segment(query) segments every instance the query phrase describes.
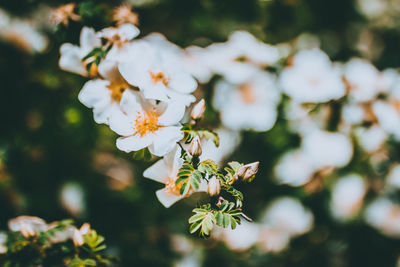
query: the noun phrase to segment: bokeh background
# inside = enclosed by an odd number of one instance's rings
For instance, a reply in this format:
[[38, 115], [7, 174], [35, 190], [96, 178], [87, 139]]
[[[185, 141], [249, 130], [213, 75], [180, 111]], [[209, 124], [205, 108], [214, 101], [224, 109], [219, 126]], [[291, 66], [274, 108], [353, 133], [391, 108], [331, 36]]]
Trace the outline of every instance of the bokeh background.
[[[78, 101], [77, 96], [86, 79], [59, 69], [58, 65], [60, 44], [67, 42], [77, 43], [83, 24], [98, 30], [110, 25], [109, 10], [119, 5], [120, 1], [77, 1], [82, 22], [71, 21], [68, 27], [61, 25], [50, 27], [42, 19], [49, 8], [65, 4], [65, 1], [1, 0], [0, 7], [11, 16], [36, 21], [48, 40], [48, 47], [42, 53], [32, 53], [20, 47], [13, 39], [1, 39], [0, 47], [0, 228], [5, 230], [9, 219], [22, 214], [38, 216], [49, 222], [72, 217], [79, 223], [88, 221], [106, 238], [108, 246], [107, 253], [120, 257], [122, 266], [170, 266], [183, 257], [174, 240], [185, 247], [192, 246], [201, 266], [396, 266], [400, 252], [400, 240], [382, 234], [359, 218], [347, 223], [340, 223], [333, 219], [329, 212], [330, 193], [328, 187], [311, 194], [302, 188], [279, 185], [273, 181], [273, 167], [284, 152], [299, 145], [299, 136], [287, 130], [287, 121], [281, 116], [271, 130], [265, 133], [243, 132], [242, 143], [229, 158], [244, 162], [260, 161], [260, 171], [254, 182], [240, 187], [245, 196], [246, 214], [255, 219], [271, 200], [279, 196], [288, 195], [297, 199], [314, 213], [314, 227], [308, 233], [292, 239], [288, 248], [280, 253], [267, 253], [254, 249], [238, 252], [231, 251], [225, 244], [214, 239], [205, 240], [188, 234], [187, 220], [191, 215], [191, 208], [201, 199], [195, 197], [182, 201], [167, 209], [159, 203], [153, 192], [160, 188], [159, 184], [141, 177], [142, 171], [153, 163], [134, 160], [131, 155], [117, 150], [115, 146], [116, 135], [106, 125], [98, 125], [93, 121], [92, 112]], [[396, 1], [337, 0], [333, 1], [308, 0], [131, 0], [134, 10], [139, 14], [141, 35], [160, 31], [171, 41], [183, 47], [191, 45], [207, 46], [213, 42], [226, 41], [231, 32], [244, 29], [265, 42], [273, 44], [290, 41], [305, 33], [320, 40], [320, 47], [334, 60], [345, 61], [355, 56], [369, 59], [380, 69], [400, 66], [400, 4]], [[206, 113], [206, 120], [211, 127], [217, 123], [218, 112], [211, 110]], [[399, 145], [394, 142], [391, 147], [393, 161], [400, 160]], [[368, 168], [361, 159], [356, 168], [368, 173]], [[211, 96], [211, 87], [205, 87], [206, 99]], [[395, 200], [400, 200], [398, 192], [390, 196]], [[375, 2], [386, 2], [386, 9]]]

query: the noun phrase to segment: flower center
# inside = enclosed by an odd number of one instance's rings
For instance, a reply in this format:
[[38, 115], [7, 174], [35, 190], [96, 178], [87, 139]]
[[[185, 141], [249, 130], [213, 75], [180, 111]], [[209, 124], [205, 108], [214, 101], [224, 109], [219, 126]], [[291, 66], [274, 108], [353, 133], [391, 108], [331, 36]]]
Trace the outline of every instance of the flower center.
[[165, 185], [168, 192], [172, 194], [179, 195], [180, 195], [180, 190], [182, 186], [182, 183], [181, 183], [177, 185], [175, 183], [176, 179], [172, 178], [168, 178], [168, 180]]
[[111, 96], [112, 100], [118, 103], [119, 103], [122, 97], [122, 95], [127, 88], [129, 88], [129, 86], [126, 82], [122, 81], [121, 82], [117, 82], [111, 83], [107, 86], [108, 88], [111, 92]]
[[138, 115], [138, 116], [135, 121], [135, 131], [134, 135], [138, 134], [138, 135], [142, 137], [148, 133], [152, 133], [156, 131], [161, 127], [158, 122], [158, 118], [159, 116], [156, 112], [152, 111], [147, 111]]
[[243, 84], [239, 86], [239, 91], [242, 98], [245, 103], [250, 104], [255, 102], [256, 101], [256, 97], [254, 94], [253, 88], [251, 85], [247, 84]]
[[150, 71], [150, 75], [153, 81], [153, 83], [157, 84], [157, 83], [161, 82], [162, 83], [166, 86], [168, 86], [169, 81], [168, 77], [166, 77], [164, 73], [160, 72], [156, 73]]

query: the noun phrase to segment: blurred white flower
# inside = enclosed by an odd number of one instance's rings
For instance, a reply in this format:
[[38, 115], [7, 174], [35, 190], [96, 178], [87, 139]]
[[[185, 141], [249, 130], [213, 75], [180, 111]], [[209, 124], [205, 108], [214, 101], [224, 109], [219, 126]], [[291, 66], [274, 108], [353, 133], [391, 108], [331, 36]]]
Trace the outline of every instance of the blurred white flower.
[[203, 139], [201, 144], [202, 148], [202, 154], [200, 157], [201, 161], [205, 160], [210, 159], [214, 161], [219, 165], [223, 163], [223, 161], [233, 153], [239, 145], [241, 141], [241, 136], [239, 132], [238, 132], [223, 128], [219, 128], [214, 130], [218, 135], [220, 143], [218, 148], [212, 140], [207, 140]]
[[232, 34], [226, 43], [216, 43], [211, 45], [206, 48], [209, 55], [210, 66], [213, 71], [214, 72], [223, 76], [228, 81], [232, 83], [242, 83], [249, 79], [253, 74], [255, 72], [259, 69], [275, 63], [279, 60], [280, 56], [279, 50], [276, 47], [263, 43], [247, 32], [239, 31]]
[[355, 135], [357, 136], [359, 143], [364, 150], [371, 153], [376, 151], [380, 149], [388, 138], [388, 134], [378, 125], [373, 125], [373, 126], [369, 128], [359, 127], [355, 129]]
[[330, 207], [333, 216], [339, 220], [344, 220], [349, 219], [353, 217], [358, 213], [361, 208], [363, 203], [363, 199], [366, 193], [367, 185], [361, 176], [357, 174], [350, 174], [339, 179], [334, 186], [332, 192]]
[[171, 61], [162, 56], [162, 52], [154, 46], [145, 41], [130, 42], [127, 55], [123, 55], [128, 59], [119, 63], [119, 70], [126, 81], [130, 84], [139, 88], [143, 93], [145, 98], [166, 101], [175, 100], [184, 103], [186, 106], [195, 101], [195, 99], [191, 94], [197, 87], [197, 82], [191, 75], [172, 60]]
[[342, 81], [341, 75], [338, 67], [333, 66], [329, 58], [325, 53], [318, 49], [313, 49], [311, 50], [305, 50], [300, 52], [294, 56], [292, 65], [283, 70], [280, 77], [280, 84], [284, 92], [295, 101], [302, 103], [316, 103], [325, 102], [340, 98], [345, 95], [345, 86]]
[[377, 118], [379, 123], [384, 130], [393, 135], [398, 140], [400, 140], [400, 90], [390, 95], [390, 98], [386, 101], [380, 100], [373, 102], [373, 111]]
[[78, 99], [86, 106], [93, 109], [94, 120], [99, 124], [103, 123], [108, 124], [109, 119], [114, 109], [119, 109], [119, 105], [123, 92], [131, 87], [124, 79], [119, 72], [118, 67], [118, 63], [109, 59], [105, 59], [99, 64], [98, 71], [100, 75], [103, 79], [99, 79], [89, 80], [83, 87], [78, 96]]
[[290, 236], [287, 232], [278, 230], [276, 230], [267, 226], [262, 226], [264, 227], [261, 227], [260, 239], [258, 243], [258, 247], [263, 251], [266, 252], [274, 253], [278, 253], [285, 249], [288, 245], [290, 241]]
[[396, 237], [400, 237], [400, 205], [397, 205], [387, 198], [381, 197], [376, 199], [371, 203], [370, 203], [365, 212], [365, 218], [367, 223], [383, 232], [385, 235]]
[[169, 152], [175, 147], [176, 143], [183, 138], [183, 134], [180, 129], [179, 121], [182, 119], [185, 109], [181, 103], [173, 102], [167, 103], [144, 99], [140, 93], [128, 90], [123, 93], [120, 104], [121, 110], [114, 109], [110, 117], [110, 128], [123, 137], [117, 138], [117, 147], [121, 150], [126, 152], [137, 151], [142, 149], [148, 147], [151, 153], [157, 156], [162, 156]]
[[395, 164], [395, 165], [391, 167], [389, 174], [388, 174], [386, 182], [389, 189], [400, 189], [400, 164]]
[[6, 253], [8, 249], [6, 245], [7, 239], [7, 234], [4, 232], [0, 232], [0, 254], [2, 254]]
[[47, 48], [48, 44], [48, 40], [46, 36], [37, 30], [38, 25], [32, 20], [25, 20], [16, 18], [12, 18], [5, 10], [0, 9], [0, 38], [8, 42], [29, 53], [41, 53]]
[[279, 183], [286, 184], [293, 186], [300, 186], [306, 184], [310, 180], [315, 169], [312, 163], [305, 153], [300, 149], [297, 150], [289, 151], [281, 157], [278, 163], [275, 167], [275, 174]]
[[280, 197], [272, 202], [267, 208], [262, 217], [261, 222], [272, 229], [288, 233], [292, 237], [297, 236], [303, 234], [307, 232], [312, 228], [313, 224], [313, 214], [308, 209], [304, 208], [302, 204], [297, 200], [293, 198], [289, 197]]
[[277, 116], [277, 108], [280, 98], [280, 94], [275, 85], [275, 77], [268, 73], [257, 71], [248, 80], [241, 84], [232, 84], [224, 80], [220, 80], [216, 85], [213, 100], [213, 104], [214, 108], [220, 111], [222, 123], [227, 127], [234, 130], [245, 130], [266, 131], [272, 128], [275, 123]]
[[60, 197], [60, 198], [62, 206], [71, 214], [74, 216], [79, 216], [85, 209], [85, 195], [83, 189], [79, 184], [75, 183], [68, 183], [64, 185], [63, 186], [61, 190]]
[[[179, 146], [175, 145], [175, 147], [172, 151], [167, 154], [160, 160], [144, 171], [143, 176], [161, 183], [165, 183], [165, 188], [161, 189], [156, 192], [157, 197], [161, 203], [167, 208], [168, 208], [176, 202], [181, 199], [188, 196], [194, 192], [193, 188], [190, 189], [187, 195], [180, 195], [180, 189], [183, 184], [176, 185], [177, 176], [178, 172], [184, 161], [181, 157], [181, 150]], [[203, 180], [198, 191], [207, 192], [207, 183]]]
[[9, 220], [8, 225], [9, 229], [14, 232], [20, 232], [26, 237], [38, 235], [41, 232], [47, 231], [48, 227], [45, 221], [42, 219], [38, 217], [28, 216], [20, 216]]
[[348, 93], [351, 101], [358, 102], [364, 102], [368, 101], [373, 100], [380, 91], [381, 81], [381, 75], [379, 71], [369, 62], [365, 60], [361, 59], [353, 59], [344, 65], [344, 78], [347, 85], [349, 91]]
[[316, 130], [304, 136], [302, 142], [302, 148], [306, 156], [312, 163], [315, 168], [321, 168], [330, 166], [333, 167], [343, 167], [347, 165], [350, 161], [352, 157], [353, 153], [353, 147], [351, 141], [348, 136], [340, 133], [336, 133]]
[[[80, 36], [80, 44], [79, 46], [68, 43], [63, 44], [60, 48], [60, 52], [61, 56], [59, 61], [59, 65], [61, 69], [71, 72], [79, 74], [83, 76], [87, 76], [86, 64], [89, 63], [81, 60], [90, 53], [93, 49], [97, 47], [101, 47], [101, 39], [97, 35], [94, 29], [86, 27], [83, 27]], [[96, 73], [94, 73], [88, 73], [92, 75]], [[92, 72], [96, 72], [95, 70]]]
[[212, 60], [210, 60], [210, 54], [207, 49], [202, 48], [195, 46], [192, 46], [185, 48], [183, 57], [182, 61], [187, 70], [201, 83], [208, 83], [212, 76], [211, 64]]
[[218, 239], [222, 240], [231, 250], [238, 251], [245, 251], [249, 249], [257, 243], [259, 239], [260, 233], [260, 228], [259, 224], [255, 223], [250, 223], [246, 221], [242, 220], [241, 224], [237, 226], [233, 231], [230, 227], [224, 228], [216, 226], [214, 230], [216, 232], [214, 236], [218, 236]]

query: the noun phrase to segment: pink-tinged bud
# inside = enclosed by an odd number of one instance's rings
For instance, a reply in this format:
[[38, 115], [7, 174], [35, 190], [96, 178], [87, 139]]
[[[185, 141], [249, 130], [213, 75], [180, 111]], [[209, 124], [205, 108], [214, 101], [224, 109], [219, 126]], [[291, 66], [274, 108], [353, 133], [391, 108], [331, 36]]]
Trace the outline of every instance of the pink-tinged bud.
[[204, 114], [206, 107], [204, 99], [202, 99], [194, 106], [191, 112], [191, 118], [194, 120], [198, 120], [202, 118]]
[[221, 189], [221, 187], [219, 179], [214, 176], [209, 180], [208, 185], [207, 191], [210, 196], [214, 196], [219, 194]]
[[253, 163], [248, 164], [241, 166], [235, 175], [236, 180], [237, 179], [248, 180], [255, 176], [258, 171], [259, 162], [255, 162]]
[[84, 243], [84, 239], [82, 234], [78, 229], [74, 229], [73, 238], [73, 242], [75, 246], [82, 246]]
[[202, 153], [201, 142], [199, 136], [196, 136], [192, 141], [190, 145], [189, 152], [192, 156], [197, 157], [199, 157]]

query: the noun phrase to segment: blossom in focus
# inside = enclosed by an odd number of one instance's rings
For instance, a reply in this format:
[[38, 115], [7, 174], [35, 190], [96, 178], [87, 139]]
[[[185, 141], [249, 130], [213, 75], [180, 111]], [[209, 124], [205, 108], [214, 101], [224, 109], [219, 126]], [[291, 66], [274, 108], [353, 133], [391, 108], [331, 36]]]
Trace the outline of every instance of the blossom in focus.
[[156, 103], [156, 101], [146, 99], [139, 93], [127, 89], [122, 96], [120, 103], [120, 109], [114, 109], [109, 119], [110, 128], [123, 137], [117, 138], [117, 147], [121, 150], [127, 152], [137, 151], [142, 149], [148, 147], [151, 153], [157, 156], [162, 156], [169, 152], [175, 147], [176, 143], [182, 139], [183, 135], [179, 122], [182, 118], [185, 110], [181, 103], [175, 102], [166, 103], [162, 102]]
[[214, 91], [213, 104], [214, 108], [220, 111], [221, 120], [224, 126], [233, 130], [245, 130], [266, 131], [272, 128], [275, 123], [277, 116], [277, 108], [280, 98], [280, 94], [275, 85], [275, 76], [264, 72], [258, 71], [246, 81], [240, 84], [233, 84], [221, 79], [216, 85]]
[[334, 186], [332, 192], [330, 207], [332, 213], [335, 218], [342, 220], [350, 219], [358, 213], [361, 208], [363, 203], [363, 199], [366, 193], [367, 187], [366, 183], [361, 176], [355, 174], [351, 174], [346, 176], [339, 179]]
[[334, 66], [327, 55], [319, 49], [314, 49], [310, 50], [305, 50], [300, 52], [293, 57], [292, 64], [283, 70], [280, 76], [280, 85], [285, 93], [293, 99], [294, 101], [302, 103], [321, 103], [341, 98], [345, 95], [345, 86], [342, 81], [340, 70], [337, 66]]
[[[94, 48], [101, 47], [101, 40], [93, 28], [83, 27], [80, 36], [80, 44], [79, 46], [68, 43], [64, 44], [60, 47], [60, 52], [61, 56], [59, 61], [59, 65], [61, 69], [71, 72], [79, 74], [83, 76], [87, 76], [88, 74], [86, 69], [86, 65], [90, 62], [84, 61], [81, 60], [90, 53]], [[93, 75], [97, 74], [97, 69], [90, 70], [89, 75]]]
[[95, 122], [108, 124], [110, 117], [114, 109], [119, 109], [119, 105], [123, 92], [131, 87], [124, 79], [119, 72], [118, 67], [118, 63], [112, 60], [106, 59], [99, 63], [98, 72], [101, 77], [96, 79], [90, 80], [84, 85], [77, 98], [86, 106], [93, 109], [93, 113]]
[[[176, 202], [181, 199], [188, 196], [195, 191], [191, 188], [187, 195], [180, 195], [180, 188], [183, 184], [176, 185], [177, 176], [178, 172], [184, 161], [181, 157], [181, 148], [175, 144], [175, 148], [160, 160], [144, 171], [143, 176], [161, 183], [165, 184], [164, 188], [157, 191], [156, 193], [157, 197], [162, 204], [167, 208], [168, 208]], [[207, 192], [207, 185], [203, 182], [198, 191]]]
[[146, 41], [141, 40], [136, 42], [131, 43], [128, 49], [129, 52], [123, 56], [128, 59], [119, 63], [119, 70], [126, 81], [130, 84], [137, 87], [142, 91], [145, 98], [158, 100], [167, 102], [172, 100], [176, 100], [183, 103], [187, 106], [196, 100], [191, 94], [197, 87], [197, 82], [192, 76], [179, 65], [162, 57], [161, 52], [153, 45]]

